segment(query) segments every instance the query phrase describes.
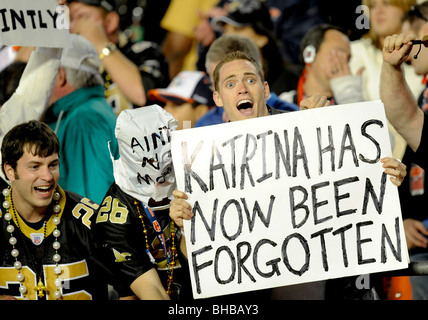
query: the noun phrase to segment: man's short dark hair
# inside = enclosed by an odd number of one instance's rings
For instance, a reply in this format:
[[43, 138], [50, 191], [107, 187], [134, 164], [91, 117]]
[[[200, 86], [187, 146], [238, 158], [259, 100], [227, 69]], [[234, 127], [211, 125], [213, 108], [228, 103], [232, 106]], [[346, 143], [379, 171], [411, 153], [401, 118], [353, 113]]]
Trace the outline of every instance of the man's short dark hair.
[[60, 144], [57, 136], [47, 124], [36, 120], [32, 120], [13, 127], [4, 137], [1, 148], [2, 158], [2, 169], [5, 176], [4, 165], [9, 164], [15, 171], [18, 160], [22, 157], [25, 151], [31, 152], [33, 155], [41, 157], [47, 157], [60, 151]]

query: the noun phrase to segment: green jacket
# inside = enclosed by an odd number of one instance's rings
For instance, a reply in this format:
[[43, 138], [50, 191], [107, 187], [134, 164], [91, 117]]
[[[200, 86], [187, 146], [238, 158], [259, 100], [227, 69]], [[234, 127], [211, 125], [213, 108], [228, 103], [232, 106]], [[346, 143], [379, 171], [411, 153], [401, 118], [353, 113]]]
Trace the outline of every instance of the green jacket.
[[108, 143], [110, 140], [110, 150], [115, 159], [119, 157], [118, 146], [115, 134], [116, 116], [110, 105], [106, 102], [102, 85], [88, 88], [81, 88], [58, 100], [50, 106], [46, 114], [45, 121], [53, 130], [57, 130], [57, 135], [59, 139], [61, 148], [60, 153], [60, 176], [59, 185], [63, 188], [84, 196], [99, 204], [114, 180], [113, 169]]

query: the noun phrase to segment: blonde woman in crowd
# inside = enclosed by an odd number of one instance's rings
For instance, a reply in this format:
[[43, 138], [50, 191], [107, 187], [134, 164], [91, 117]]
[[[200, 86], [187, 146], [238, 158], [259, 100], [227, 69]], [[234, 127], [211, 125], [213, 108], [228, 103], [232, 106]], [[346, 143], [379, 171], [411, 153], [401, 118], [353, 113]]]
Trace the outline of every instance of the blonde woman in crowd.
[[[402, 19], [404, 15], [412, 6], [416, 4], [416, 0], [362, 0], [362, 9], [366, 17], [363, 19], [368, 19], [370, 28], [367, 33], [360, 39], [351, 42], [351, 54], [350, 67], [353, 74], [357, 73], [362, 70], [362, 90], [365, 101], [379, 100], [379, 85], [382, 62], [382, 51], [384, 40], [386, 37], [395, 33], [401, 33]], [[411, 65], [403, 63], [403, 66], [406, 78], [414, 96], [418, 97], [423, 88], [422, 77], [417, 75]], [[406, 145], [403, 138], [396, 133], [392, 126], [388, 126], [393, 138], [393, 157], [401, 159], [404, 153]], [[365, 24], [361, 24], [365, 27]]]

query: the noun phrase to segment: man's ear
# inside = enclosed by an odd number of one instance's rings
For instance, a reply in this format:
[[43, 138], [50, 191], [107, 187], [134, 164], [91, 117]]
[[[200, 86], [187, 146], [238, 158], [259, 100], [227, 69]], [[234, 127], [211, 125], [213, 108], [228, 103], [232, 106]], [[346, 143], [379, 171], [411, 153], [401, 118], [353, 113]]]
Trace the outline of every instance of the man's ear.
[[113, 33], [119, 28], [120, 18], [117, 12], [113, 11], [114, 12], [109, 12], [106, 16], [104, 20], [104, 28], [107, 34], [111, 34]]
[[6, 174], [6, 178], [10, 181], [12, 182], [15, 181], [15, 171], [10, 164], [6, 163], [4, 165], [4, 170]]
[[216, 91], [214, 91], [213, 94], [213, 99], [215, 103], [218, 107], [223, 107], [222, 99], [221, 98], [218, 92]]
[[267, 81], [265, 81], [264, 84], [264, 95], [265, 99], [268, 99], [270, 95], [270, 88]]
[[60, 66], [58, 70], [58, 73], [56, 79], [56, 85], [60, 86], [58, 87], [63, 87], [67, 82], [66, 77], [66, 73], [63, 67]]

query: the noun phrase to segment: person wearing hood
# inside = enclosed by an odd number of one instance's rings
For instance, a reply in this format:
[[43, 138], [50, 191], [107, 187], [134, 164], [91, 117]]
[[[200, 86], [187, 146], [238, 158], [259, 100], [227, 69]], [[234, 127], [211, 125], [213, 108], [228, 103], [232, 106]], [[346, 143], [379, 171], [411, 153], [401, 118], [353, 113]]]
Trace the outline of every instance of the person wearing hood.
[[105, 195], [104, 199], [92, 223], [95, 237], [103, 249], [103, 262], [114, 275], [114, 280], [111, 284], [121, 299], [160, 300], [184, 300], [191, 298], [190, 277], [187, 267], [182, 267], [181, 252], [179, 248], [181, 232], [169, 216], [169, 207], [176, 184], [171, 155], [170, 134], [172, 130], [176, 130], [178, 122], [173, 116], [158, 105], [151, 105], [146, 107], [122, 111], [118, 117], [115, 132], [118, 141], [120, 157], [113, 162], [115, 180]]

